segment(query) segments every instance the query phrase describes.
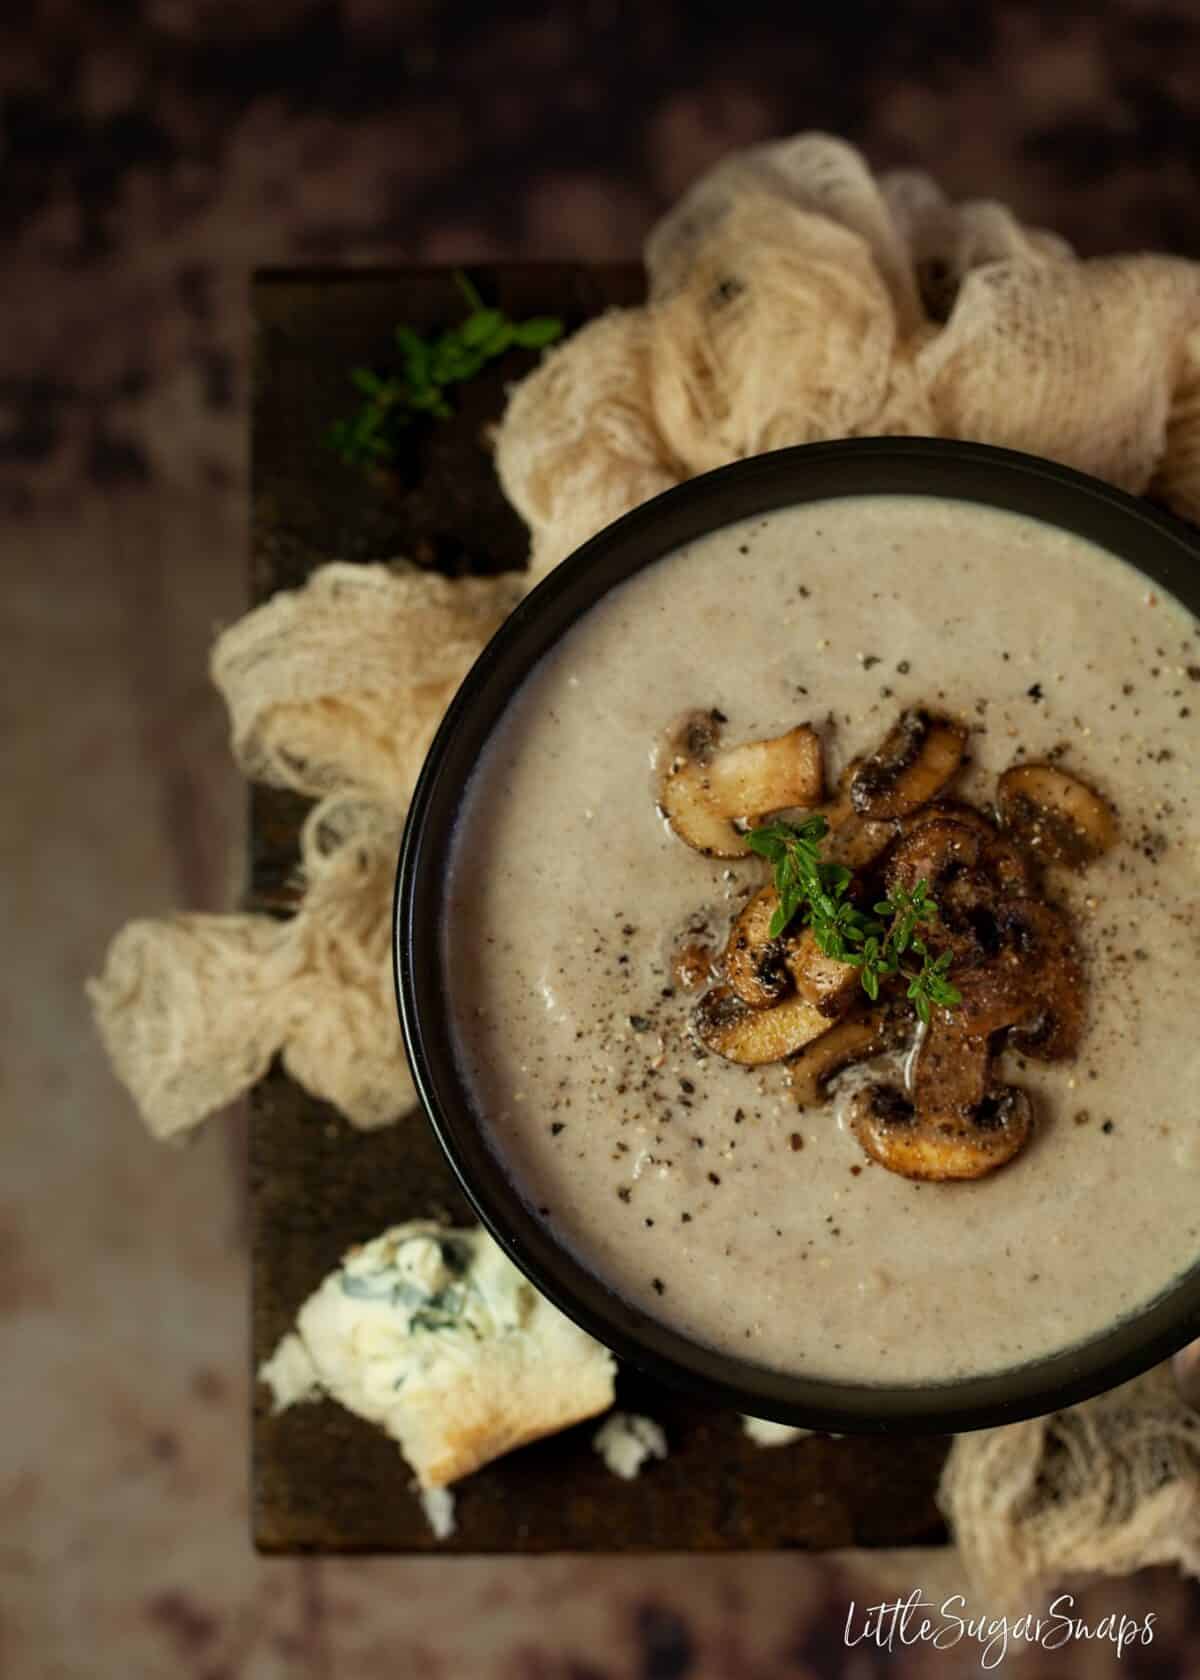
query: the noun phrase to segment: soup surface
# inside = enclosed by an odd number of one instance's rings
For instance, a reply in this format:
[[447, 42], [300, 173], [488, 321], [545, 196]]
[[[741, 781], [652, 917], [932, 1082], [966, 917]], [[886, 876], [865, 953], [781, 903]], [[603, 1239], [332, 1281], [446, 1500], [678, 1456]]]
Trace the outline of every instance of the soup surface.
[[[770, 1366], [834, 1379], [921, 1384], [1015, 1366], [1096, 1334], [1147, 1302], [1197, 1259], [1200, 1242], [1200, 830], [1195, 751], [1200, 725], [1200, 633], [1190, 614], [1110, 553], [1034, 520], [945, 498], [874, 496], [809, 503], [727, 527], [669, 555], [605, 597], [534, 670], [504, 712], [464, 797], [452, 851], [442, 954], [459, 1058], [502, 1169], [562, 1242], [622, 1296], [693, 1339]], [[850, 758], [874, 747], [903, 706], [924, 704], [959, 715], [973, 731], [957, 792], [987, 804], [1001, 770], [1052, 753], [1113, 799], [1121, 841], [1084, 875], [1048, 871], [1047, 893], [1071, 912], [1089, 975], [1089, 1023], [1078, 1059], [1054, 1066], [1003, 1055], [1000, 1075], [1034, 1096], [1036, 1136], [1012, 1164], [975, 1183], [915, 1183], [867, 1163], [834, 1095], [825, 1109], [798, 1111], [781, 1065], [749, 1070], [700, 1052], [687, 1027], [696, 996], [672, 986], [671, 952], [698, 911], [721, 933], [767, 871], [762, 860], [709, 861], [672, 836], [655, 808], [656, 762], [668, 726], [691, 708], [719, 708], [728, 744], [776, 734], [809, 719], [823, 736], [830, 783]]]

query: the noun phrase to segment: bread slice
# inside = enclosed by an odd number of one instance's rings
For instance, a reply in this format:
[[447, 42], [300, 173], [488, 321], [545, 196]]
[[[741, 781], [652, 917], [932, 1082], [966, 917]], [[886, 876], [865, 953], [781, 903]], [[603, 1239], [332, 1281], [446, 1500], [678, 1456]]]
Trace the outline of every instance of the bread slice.
[[[353, 1250], [300, 1309], [295, 1330], [321, 1391], [394, 1437], [423, 1489], [446, 1487], [508, 1451], [602, 1412], [613, 1403], [615, 1365], [610, 1353], [542, 1298], [481, 1228], [453, 1229], [433, 1221], [418, 1221], [392, 1228]], [[311, 1393], [313, 1385], [296, 1381], [299, 1353], [286, 1339], [258, 1375], [274, 1390], [278, 1409]]]

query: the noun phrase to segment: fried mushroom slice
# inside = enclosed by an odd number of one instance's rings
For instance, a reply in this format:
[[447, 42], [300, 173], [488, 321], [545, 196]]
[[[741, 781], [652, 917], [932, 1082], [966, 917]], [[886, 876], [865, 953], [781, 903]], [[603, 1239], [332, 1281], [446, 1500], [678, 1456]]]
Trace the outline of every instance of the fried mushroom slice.
[[956, 1011], [936, 1011], [917, 1054], [912, 1101], [894, 1087], [875, 1084], [853, 1095], [849, 1115], [851, 1127], [867, 1154], [890, 1170], [913, 1179], [942, 1181], [980, 1178], [1013, 1158], [1026, 1143], [1032, 1128], [1032, 1108], [1025, 1092], [991, 1084], [988, 1036], [972, 1032]]
[[921, 1041], [913, 1072], [913, 1092], [916, 1109], [921, 1114], [962, 1118], [969, 1116], [983, 1099], [988, 1085], [990, 1050], [987, 1036], [973, 1031], [958, 1011], [936, 1010]]
[[901, 891], [912, 892], [922, 880], [935, 897], [951, 881], [966, 871], [975, 871], [979, 865], [986, 841], [974, 826], [945, 816], [916, 826], [901, 838], [887, 861], [885, 881], [889, 892]]
[[798, 1107], [807, 1109], [822, 1106], [828, 1099], [830, 1082], [849, 1067], [899, 1047], [911, 1031], [911, 1022], [904, 1023], [895, 1009], [882, 1006], [845, 1018], [802, 1049], [788, 1063], [789, 1088]]
[[1050, 763], [1028, 763], [1011, 767], [1000, 776], [997, 786], [998, 813], [1006, 830], [1020, 846], [1044, 862], [1080, 869], [1095, 861], [1116, 842], [1117, 819], [1111, 804], [1080, 778]]
[[741, 1000], [751, 1008], [762, 1009], [777, 1003], [795, 987], [789, 968], [789, 944], [783, 937], [771, 938], [769, 926], [779, 901], [775, 888], [768, 884], [753, 895], [734, 921], [723, 957], [723, 968], [728, 984]]
[[1001, 940], [996, 925], [997, 906], [1027, 885], [1019, 863], [1012, 869], [1001, 840], [976, 823], [940, 815], [912, 827], [900, 840], [886, 863], [885, 880], [889, 893], [912, 892], [923, 881], [937, 904], [937, 920], [921, 926], [921, 936], [935, 955], [951, 951], [956, 979], [962, 968], [990, 962], [1000, 950]]
[[709, 857], [732, 858], [744, 855], [750, 850], [744, 837], [734, 826], [734, 819], [753, 820], [790, 807], [811, 808], [822, 800], [823, 766], [821, 742], [807, 723], [776, 737], [750, 742], [719, 750], [723, 714], [712, 711], [691, 713], [682, 721], [671, 742], [671, 753], [659, 788], [659, 808], [673, 831], [691, 847]]
[[1061, 911], [1039, 900], [1028, 897], [1000, 907], [996, 920], [1005, 951], [1024, 980], [1025, 1012], [1009, 1033], [1008, 1044], [1034, 1060], [1050, 1061], [1071, 1058], [1078, 1052], [1085, 1019], [1086, 992], [1083, 963], [1068, 919]]
[[1011, 952], [1002, 950], [995, 957], [975, 967], [966, 966], [954, 972], [954, 982], [961, 996], [955, 1012], [965, 1031], [974, 1036], [986, 1037], [1033, 1019], [1037, 1009], [1031, 976], [1023, 962]]
[[779, 902], [775, 887], [766, 885], [749, 900], [733, 924], [722, 961], [726, 982], [742, 1001], [755, 1010], [770, 1007], [795, 990], [832, 1019], [842, 1014], [851, 1005], [859, 989], [859, 968], [822, 953], [810, 928], [797, 935], [770, 936], [770, 923]]
[[822, 951], [811, 928], [807, 928], [799, 938], [789, 944], [788, 967], [799, 994], [810, 1002], [826, 1017], [836, 1018], [844, 1014], [861, 992], [861, 970], [859, 966], [842, 961]]
[[1015, 1087], [999, 1087], [987, 1093], [969, 1117], [921, 1115], [898, 1087], [882, 1081], [865, 1086], [853, 1096], [850, 1106], [850, 1125], [866, 1153], [886, 1169], [913, 1180], [946, 1182], [977, 1179], [1012, 1160], [1025, 1145], [1032, 1131], [1032, 1109], [1027, 1093]]
[[1027, 896], [1035, 890], [1034, 873], [1029, 860], [1017, 846], [1002, 836], [996, 835], [987, 841], [981, 854], [981, 866], [1006, 896]]
[[934, 798], [956, 773], [962, 761], [967, 735], [966, 727], [952, 719], [920, 709], [905, 710], [881, 744], [855, 771], [850, 788], [851, 801], [858, 814], [873, 820], [901, 818]]
[[818, 810], [825, 818], [830, 832], [823, 848], [827, 860], [855, 870], [864, 869], [882, 855], [895, 838], [896, 826], [893, 821], [873, 821], [859, 814], [854, 806], [851, 793], [853, 779], [864, 759], [857, 758], [848, 765], [840, 781], [836, 797]]
[[916, 826], [895, 848], [886, 873], [887, 888], [912, 890], [920, 879], [926, 880], [938, 903], [939, 922], [921, 929], [932, 952], [953, 951], [952, 977], [961, 994], [960, 1019], [965, 1029], [984, 1036], [1009, 1027], [1011, 1045], [1040, 1060], [1064, 1059], [1076, 1053], [1084, 1025], [1085, 991], [1082, 963], [1065, 914], [1022, 890], [1023, 875], [1003, 852], [998, 864], [992, 842], [970, 825], [938, 818]]
[[987, 815], [966, 801], [949, 799], [933, 801], [909, 813], [897, 823], [900, 838], [909, 836], [928, 824], [936, 822], [951, 822], [971, 829], [987, 842], [999, 838], [997, 828]]
[[1026, 895], [1035, 889], [1031, 861], [1009, 840], [1001, 835], [995, 824], [981, 811], [964, 801], [943, 799], [921, 807], [900, 821], [899, 832], [903, 840], [929, 823], [951, 822], [972, 829], [982, 841], [978, 859], [980, 865], [1004, 893]]
[[830, 1028], [830, 1019], [807, 1000], [796, 994], [768, 1008], [752, 1009], [727, 986], [717, 986], [701, 997], [693, 1014], [693, 1029], [705, 1048], [726, 1059], [749, 1067], [780, 1061], [798, 1051]]

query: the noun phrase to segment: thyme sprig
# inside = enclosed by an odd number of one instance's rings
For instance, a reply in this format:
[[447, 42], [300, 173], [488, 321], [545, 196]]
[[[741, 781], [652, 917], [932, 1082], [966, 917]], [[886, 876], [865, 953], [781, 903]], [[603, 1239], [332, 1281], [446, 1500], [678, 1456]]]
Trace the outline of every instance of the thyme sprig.
[[872, 914], [858, 908], [847, 896], [853, 876], [849, 868], [824, 860], [819, 846], [829, 830], [825, 818], [816, 814], [797, 824], [778, 822], [751, 830], [746, 837], [751, 849], [771, 863], [779, 902], [769, 926], [770, 938], [779, 938], [798, 916], [811, 928], [817, 945], [826, 956], [859, 967], [864, 991], [875, 1001], [885, 980], [901, 978], [908, 982], [906, 994], [921, 1021], [929, 1022], [933, 1006], [955, 1007], [962, 996], [947, 976], [953, 953], [932, 954], [918, 930], [937, 921], [937, 907], [923, 878], [910, 892], [899, 888], [873, 906]]
[[542, 315], [515, 322], [499, 309], [487, 307], [466, 275], [457, 271], [454, 277], [470, 311], [462, 323], [426, 337], [409, 325], [397, 326], [392, 337], [401, 357], [398, 369], [386, 374], [364, 366], [353, 367], [348, 377], [364, 399], [355, 413], [332, 424], [327, 442], [348, 464], [365, 467], [390, 465], [397, 456], [401, 431], [422, 417], [445, 420], [454, 412], [448, 393], [453, 386], [473, 377], [485, 364], [513, 347], [533, 349], [546, 347], [562, 336], [563, 322], [557, 318]]

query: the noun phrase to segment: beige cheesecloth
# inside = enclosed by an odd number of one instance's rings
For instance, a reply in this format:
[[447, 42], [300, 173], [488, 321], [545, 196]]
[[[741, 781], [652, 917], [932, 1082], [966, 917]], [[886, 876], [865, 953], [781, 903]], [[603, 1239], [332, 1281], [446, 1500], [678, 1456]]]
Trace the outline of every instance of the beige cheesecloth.
[[[233, 751], [244, 774], [314, 798], [302, 839], [303, 898], [294, 917], [186, 914], [128, 925], [114, 940], [90, 997], [111, 1060], [156, 1136], [181, 1134], [246, 1090], [280, 1053], [290, 1074], [362, 1128], [392, 1123], [413, 1106], [392, 994], [389, 953], [391, 888], [399, 832], [419, 767], [441, 713], [474, 657], [525, 589], [598, 529], [647, 498], [691, 475], [767, 449], [837, 436], [900, 433], [978, 439], [1062, 460], [1200, 521], [1200, 266], [1146, 255], [1079, 261], [1056, 235], [1023, 227], [1004, 206], [987, 200], [951, 205], [925, 175], [874, 176], [853, 148], [809, 134], [734, 155], [703, 178], [653, 231], [647, 243], [648, 303], [596, 319], [556, 349], [513, 392], [495, 442], [500, 482], [532, 532], [528, 574], [452, 582], [405, 565], [325, 565], [298, 591], [278, 595], [221, 635], [211, 672], [231, 711]], [[978, 1589], [1007, 1602], [1068, 1569], [1122, 1572], [1160, 1560], [1200, 1573], [1200, 1424], [1163, 1368], [1112, 1394], [1048, 1418], [957, 1438], [943, 1478], [942, 1503]]]

